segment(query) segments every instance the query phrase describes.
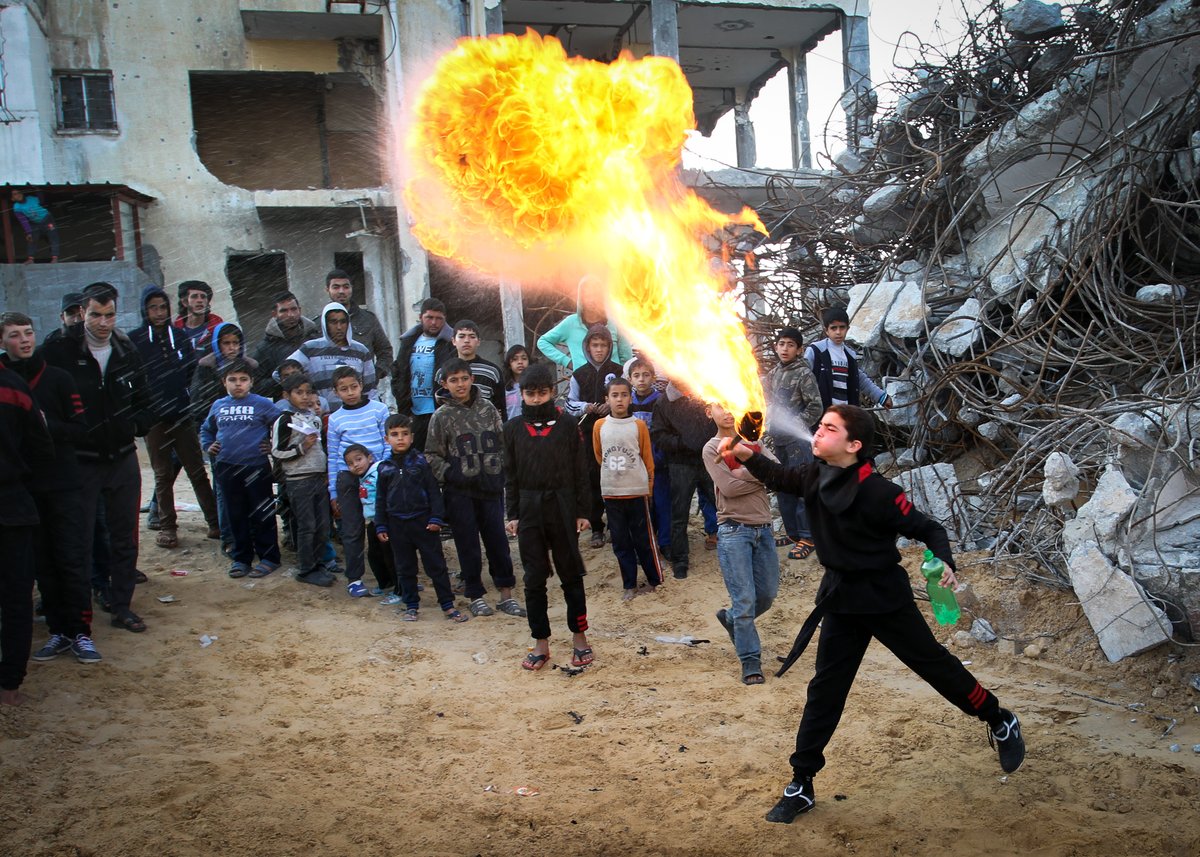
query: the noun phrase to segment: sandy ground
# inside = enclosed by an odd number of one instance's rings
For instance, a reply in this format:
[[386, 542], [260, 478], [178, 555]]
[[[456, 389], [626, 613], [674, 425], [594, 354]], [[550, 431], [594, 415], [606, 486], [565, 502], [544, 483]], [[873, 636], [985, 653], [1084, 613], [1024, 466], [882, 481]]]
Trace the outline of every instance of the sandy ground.
[[[366, 855], [719, 854], [1194, 855], [1200, 852], [1200, 713], [1186, 677], [1200, 671], [1196, 650], [1166, 647], [1114, 666], [1105, 662], [1069, 593], [1035, 590], [984, 563], [963, 568], [998, 631], [1026, 642], [1045, 633], [1046, 653], [1036, 661], [981, 645], [956, 651], [1024, 722], [1030, 755], [1021, 771], [1004, 778], [981, 724], [958, 713], [877, 645], [870, 650], [817, 786], [818, 807], [791, 826], [765, 824], [763, 817], [789, 776], [787, 759], [812, 666], [812, 648], [787, 676], [750, 689], [740, 685], [737, 661], [712, 613], [726, 602], [715, 559], [694, 539], [692, 577], [622, 605], [619, 575], [610, 551], [584, 551], [595, 664], [579, 675], [552, 668], [529, 674], [517, 666], [530, 642], [525, 621], [499, 614], [454, 626], [429, 603], [419, 623], [401, 623], [392, 607], [298, 584], [282, 572], [256, 583], [229, 580], [215, 542], [205, 541], [198, 513], [184, 513], [180, 551], [162, 551], [144, 531], [140, 566], [150, 577], [133, 604], [151, 626], [143, 636], [112, 629], [102, 613], [95, 632], [104, 663], [86, 668], [68, 657], [31, 666], [25, 707], [0, 710], [0, 855]], [[812, 603], [819, 567], [787, 561], [777, 606], [759, 622], [767, 659], [783, 652]], [[563, 605], [552, 589], [553, 655], [558, 666], [570, 661]], [[692, 647], [655, 642], [655, 636], [686, 634], [712, 641]]]

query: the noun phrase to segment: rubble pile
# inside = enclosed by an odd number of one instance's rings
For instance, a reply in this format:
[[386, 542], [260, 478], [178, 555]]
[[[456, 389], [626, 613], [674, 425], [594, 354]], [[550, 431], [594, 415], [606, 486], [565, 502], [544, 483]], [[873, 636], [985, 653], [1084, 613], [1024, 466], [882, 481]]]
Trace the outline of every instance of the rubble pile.
[[883, 377], [896, 408], [882, 413], [899, 467], [973, 461], [973, 470], [955, 475], [955, 500], [944, 520], [965, 547], [1036, 559], [1043, 581], [1074, 587], [1108, 657], [1115, 659], [1179, 635], [1200, 634], [1200, 440], [1192, 429], [1200, 420], [1200, 191], [1200, 11], [1191, 0], [1130, 0], [1061, 6], [1025, 0], [1005, 9], [998, 1], [970, 22], [962, 49], [950, 56], [930, 49], [897, 87], [901, 95], [862, 140], [834, 159], [838, 174], [816, 206], [782, 182], [773, 182], [772, 251], [746, 283], [765, 307], [764, 324], [792, 323], [819, 338], [818, 308], [842, 300], [853, 318], [849, 337], [864, 350], [869, 373]]

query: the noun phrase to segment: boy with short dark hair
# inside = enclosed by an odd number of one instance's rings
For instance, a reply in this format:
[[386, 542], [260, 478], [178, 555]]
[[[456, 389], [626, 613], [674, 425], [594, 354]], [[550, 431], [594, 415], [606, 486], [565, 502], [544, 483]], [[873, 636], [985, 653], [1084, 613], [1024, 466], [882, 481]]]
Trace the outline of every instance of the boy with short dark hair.
[[834, 404], [849, 404], [857, 406], [862, 399], [890, 409], [893, 405], [892, 400], [882, 388], [875, 384], [857, 364], [857, 354], [844, 344], [849, 328], [849, 317], [844, 307], [831, 307], [822, 311], [822, 324], [826, 337], [810, 345], [805, 352], [805, 358], [814, 374], [821, 397], [823, 410]]
[[761, 644], [754, 620], [769, 609], [778, 593], [779, 583], [779, 564], [774, 539], [769, 495], [764, 485], [731, 455], [719, 455], [717, 451], [721, 441], [737, 436], [734, 414], [716, 402], [709, 404], [708, 411], [717, 428], [716, 436], [707, 442], [704, 449], [704, 464], [714, 484], [718, 514], [718, 560], [725, 585], [730, 598], [730, 608], [718, 611], [717, 618], [729, 636], [741, 663], [742, 681], [746, 686], [764, 683], [761, 665]]
[[339, 366], [331, 374], [331, 383], [342, 407], [329, 415], [327, 427], [327, 472], [332, 511], [342, 522], [342, 542], [346, 560], [347, 590], [351, 597], [366, 597], [370, 593], [361, 580], [365, 570], [365, 529], [358, 478], [347, 466], [345, 455], [351, 444], [362, 444], [374, 458], [382, 458], [386, 449], [384, 425], [389, 415], [388, 408], [380, 402], [366, 398], [361, 377], [353, 367]]
[[600, 477], [600, 488], [608, 515], [613, 551], [621, 571], [624, 601], [631, 600], [637, 593], [637, 570], [640, 562], [651, 593], [663, 582], [661, 568], [652, 544], [649, 499], [652, 493], [655, 474], [649, 431], [644, 422], [630, 415], [632, 385], [625, 378], [615, 378], [608, 382], [607, 393], [608, 416], [599, 417], [592, 430], [592, 446]]
[[525, 611], [513, 596], [512, 591], [516, 581], [504, 521], [503, 490], [502, 421], [499, 413], [474, 384], [472, 364], [456, 357], [444, 364], [441, 381], [440, 404], [429, 423], [425, 452], [430, 467], [442, 486], [447, 518], [450, 524], [472, 616], [492, 615], [494, 611], [484, 597], [486, 590], [482, 581], [481, 539], [486, 552], [489, 572], [500, 593], [497, 609], [511, 616], [525, 616]]
[[[823, 409], [821, 393], [807, 361], [799, 358], [804, 337], [795, 327], [783, 327], [776, 337], [774, 349], [779, 361], [765, 376], [763, 383], [767, 401], [766, 427], [768, 437], [781, 464], [802, 466], [812, 459], [811, 446], [807, 437], [811, 427], [819, 421]], [[813, 552], [814, 546], [803, 499], [785, 492], [777, 492], [779, 510], [788, 539], [793, 543], [788, 555], [789, 559], [803, 560]]]
[[417, 578], [417, 555], [434, 585], [438, 602], [447, 619], [457, 623], [467, 622], [469, 618], [454, 607], [454, 598], [439, 534], [444, 523], [442, 498], [436, 480], [424, 456], [413, 447], [412, 419], [408, 415], [398, 414], [389, 417], [386, 424], [386, 436], [392, 455], [380, 464], [376, 498], [375, 529], [381, 542], [391, 547], [400, 596], [406, 607], [401, 617], [406, 621], [417, 621], [420, 599]]
[[326, 486], [326, 455], [321, 439], [322, 419], [313, 407], [317, 397], [307, 376], [296, 374], [283, 379], [283, 391], [289, 407], [275, 422], [272, 429], [271, 455], [281, 464], [284, 476], [283, 483], [293, 524], [299, 570], [296, 581], [323, 587], [331, 586], [334, 580], [318, 559], [329, 536], [329, 497]]
[[671, 521], [670, 478], [665, 456], [653, 439], [653, 415], [655, 404], [664, 393], [658, 389], [656, 372], [652, 363], [644, 358], [638, 357], [628, 362], [625, 367], [625, 377], [629, 377], [632, 387], [630, 411], [634, 417], [644, 422], [651, 433], [651, 445], [655, 470], [652, 501], [652, 520], [658, 549], [664, 557], [670, 554]]
[[[215, 458], [215, 473], [227, 505], [233, 536], [231, 578], [268, 576], [280, 566], [280, 556], [274, 511], [271, 468], [264, 447], [274, 423], [282, 414], [269, 400], [250, 392], [254, 373], [245, 361], [235, 360], [223, 365], [222, 377], [228, 395], [214, 402], [201, 428], [200, 437], [202, 446]], [[260, 561], [251, 569], [250, 564], [256, 553]]]
[[594, 655], [585, 633], [588, 627], [583, 575], [585, 571], [578, 545], [578, 534], [587, 528], [588, 479], [586, 465], [586, 449], [574, 419], [554, 406], [555, 377], [547, 364], [534, 364], [521, 377], [522, 416], [508, 421], [503, 427], [508, 533], [517, 536], [522, 565], [530, 630], [536, 644], [521, 664], [525, 670], [540, 670], [549, 660], [549, 626], [546, 582], [556, 572], [567, 604], [567, 624], [573, 635], [572, 665], [581, 667], [592, 663]]
[[478, 325], [473, 320], [463, 319], [455, 324], [453, 341], [458, 357], [469, 364], [474, 384], [478, 389], [481, 396], [495, 407], [498, 413], [506, 413], [505, 395], [501, 371], [499, 367], [477, 354], [481, 338]]
[[609, 414], [606, 384], [622, 374], [622, 367], [611, 360], [612, 346], [612, 335], [606, 324], [595, 324], [588, 329], [583, 343], [586, 361], [574, 371], [571, 377], [565, 410], [579, 421], [580, 430], [587, 444], [592, 447], [592, 455], [588, 457], [590, 491], [589, 524], [592, 531], [591, 548], [598, 548], [604, 545], [604, 518], [605, 503], [601, 488], [601, 471], [593, 437], [593, 428], [598, 420]]
[[822, 631], [791, 764], [794, 778], [766, 819], [786, 824], [815, 805], [812, 779], [825, 765], [823, 750], [834, 733], [859, 666], [872, 637], [883, 644], [956, 707], [988, 724], [990, 740], [997, 744], [1002, 769], [1012, 774], [1024, 760], [1025, 748], [1018, 721], [934, 636], [918, 609], [896, 545], [897, 534], [923, 542], [946, 566], [940, 585], [954, 587], [957, 582], [945, 528], [916, 510], [900, 488], [877, 473], [869, 457], [874, 431], [871, 416], [857, 406], [835, 405], [823, 415], [812, 443], [815, 461], [802, 467], [785, 467], [731, 438], [722, 439], [717, 452], [729, 452], [770, 488], [801, 494], [806, 499], [819, 559], [826, 571], [818, 590], [816, 604], [777, 675], [782, 675], [802, 653], [820, 621]]

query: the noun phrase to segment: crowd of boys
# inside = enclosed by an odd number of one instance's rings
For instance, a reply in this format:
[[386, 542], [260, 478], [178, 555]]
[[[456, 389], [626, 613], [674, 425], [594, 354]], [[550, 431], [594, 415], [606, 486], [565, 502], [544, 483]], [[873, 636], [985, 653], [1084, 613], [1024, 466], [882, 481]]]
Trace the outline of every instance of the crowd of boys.
[[[248, 357], [244, 331], [210, 312], [211, 289], [199, 280], [181, 283], [174, 319], [168, 293], [152, 285], [141, 296], [142, 325], [127, 334], [116, 329], [117, 291], [99, 282], [62, 300], [62, 325], [38, 347], [31, 319], [16, 312], [2, 315], [0, 365], [0, 537], [17, 570], [3, 578], [0, 682], [5, 702], [15, 701], [28, 658], [45, 662], [69, 651], [82, 664], [101, 660], [91, 635], [93, 597], [116, 627], [140, 634], [147, 625], [134, 610], [141, 482], [134, 438], [144, 437], [155, 480], [151, 523], [164, 550], [181, 544], [172, 485], [182, 469], [192, 484], [210, 539], [221, 539], [231, 578], [271, 576], [282, 565], [277, 519], [297, 555], [297, 582], [329, 588], [344, 574], [350, 598], [380, 597], [407, 621], [419, 619], [422, 565], [444, 617], [457, 623], [496, 612], [527, 618], [534, 644], [521, 667], [537, 671], [550, 661], [547, 581], [557, 574], [567, 609], [574, 667], [592, 663], [579, 535], [589, 529], [593, 549], [611, 539], [627, 601], [639, 592], [638, 569], [651, 592], [663, 583], [664, 558], [678, 580], [689, 574], [688, 517], [697, 493], [708, 547], [715, 548], [731, 605], [716, 614], [735, 648], [747, 686], [765, 681], [756, 618], [771, 607], [779, 588], [778, 545], [797, 561], [815, 553], [826, 570], [816, 607], [789, 658], [794, 661], [823, 616], [825, 627], [793, 760], [794, 778], [768, 819], [787, 822], [814, 805], [812, 783], [867, 643], [875, 636], [959, 708], [987, 722], [1008, 771], [1024, 758], [1018, 722], [935, 640], [916, 609], [894, 545], [897, 533], [923, 540], [948, 566], [944, 585], [955, 583], [947, 534], [870, 468], [871, 419], [853, 403], [892, 404], [844, 343], [850, 320], [843, 309], [828, 309], [822, 319], [826, 337], [805, 349], [799, 330], [785, 326], [774, 340], [776, 363], [763, 377], [767, 401], [765, 444], [741, 439], [732, 413], [658, 377], [649, 361], [621, 350], [622, 339], [596, 302], [581, 295], [579, 311], [538, 341], [547, 358], [572, 370], [564, 403], [557, 404], [558, 372], [527, 357], [503, 370], [477, 354], [481, 331], [470, 319], [447, 325], [445, 304], [427, 299], [393, 359], [379, 320], [350, 300], [350, 278], [335, 270], [326, 279], [330, 301], [310, 323], [292, 293], [278, 294], [265, 335]], [[33, 654], [28, 609], [35, 575], [50, 639]], [[469, 616], [459, 610], [441, 541], [447, 530], [454, 543]], [[527, 606], [518, 602], [509, 538], [517, 541]], [[776, 491], [786, 539], [776, 540], [768, 486]], [[398, 413], [380, 401], [381, 380], [389, 375]], [[493, 609], [482, 577], [484, 556], [499, 599]], [[338, 564], [332, 538], [340, 537], [344, 567]]]

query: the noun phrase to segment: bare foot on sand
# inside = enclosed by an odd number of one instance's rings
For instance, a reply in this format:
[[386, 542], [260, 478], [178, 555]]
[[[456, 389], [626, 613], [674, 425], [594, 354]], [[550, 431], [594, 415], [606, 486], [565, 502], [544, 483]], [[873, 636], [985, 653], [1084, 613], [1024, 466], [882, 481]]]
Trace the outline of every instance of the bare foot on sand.
[[26, 697], [17, 690], [0, 690], [0, 704], [6, 705], [17, 706], [21, 705], [26, 701]]

